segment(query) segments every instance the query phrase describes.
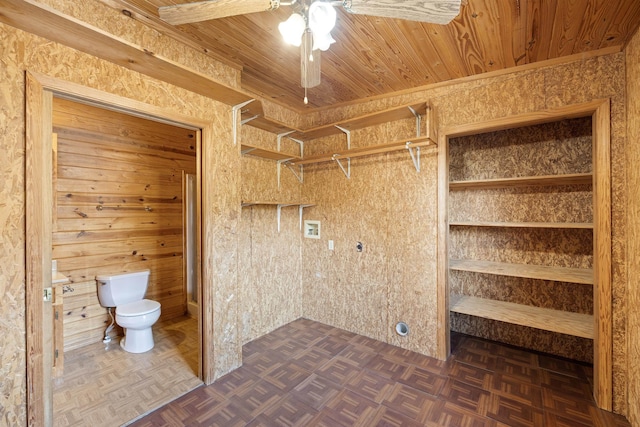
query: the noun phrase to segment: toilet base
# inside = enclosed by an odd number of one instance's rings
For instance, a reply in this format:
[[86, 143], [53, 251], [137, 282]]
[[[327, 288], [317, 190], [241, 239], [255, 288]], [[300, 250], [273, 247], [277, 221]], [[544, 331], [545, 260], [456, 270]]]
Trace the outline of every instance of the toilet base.
[[132, 353], [143, 353], [151, 350], [154, 346], [154, 341], [151, 328], [150, 327], [143, 330], [125, 329], [125, 336], [121, 339], [120, 344], [121, 348], [126, 351]]

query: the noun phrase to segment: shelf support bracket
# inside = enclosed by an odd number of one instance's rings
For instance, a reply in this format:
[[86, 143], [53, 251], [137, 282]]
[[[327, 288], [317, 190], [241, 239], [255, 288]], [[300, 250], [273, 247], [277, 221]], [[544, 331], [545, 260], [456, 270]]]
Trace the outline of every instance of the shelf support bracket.
[[[350, 179], [351, 171], [351, 159], [346, 157], [347, 163], [347, 168], [345, 168], [338, 156], [338, 154], [334, 154], [332, 158], [338, 165], [347, 179]], [[347, 129], [337, 125], [334, 126], [341, 131], [346, 135], [347, 141], [347, 150], [351, 149], [351, 132]]]
[[416, 137], [420, 137], [421, 133], [421, 123], [422, 119], [419, 113], [410, 106], [408, 108], [415, 117], [416, 119]]
[[[294, 175], [300, 183], [303, 183], [304, 176], [303, 171], [303, 165], [299, 165], [299, 173], [295, 171], [292, 165], [288, 164], [288, 160], [282, 162]], [[300, 152], [300, 158], [302, 158], [304, 154], [304, 141], [290, 137], [289, 139], [299, 144]], [[283, 135], [287, 135], [295, 131], [293, 131], [287, 133]], [[278, 183], [279, 185], [279, 180]]]
[[233, 141], [233, 145], [236, 146], [237, 145], [238, 123], [238, 113], [242, 107], [243, 107], [249, 104], [254, 101], [255, 101], [255, 99], [251, 99], [249, 100], [239, 104], [232, 107], [232, 118], [233, 122], [232, 125]]
[[314, 206], [311, 204], [303, 204], [299, 205], [299, 223], [300, 231], [302, 231], [303, 227], [303, 212], [304, 208]]
[[260, 116], [259, 115], [255, 115], [253, 116], [243, 120], [241, 120], [241, 125], [245, 125], [247, 123], [251, 122], [251, 121], [256, 119]]
[[277, 230], [279, 234], [281, 227], [281, 211], [282, 207], [284, 207], [293, 206], [290, 204], [278, 204], [277, 207]]
[[344, 133], [346, 133], [345, 134], [347, 138], [347, 149], [351, 149], [351, 133], [348, 129], [335, 125], [335, 127]]
[[[277, 179], [278, 191], [281, 187], [281, 165], [284, 164], [287, 166], [289, 166], [285, 163], [292, 159], [286, 159], [277, 161]], [[277, 151], [280, 152], [282, 139], [288, 135], [296, 131], [290, 130], [292, 131], [285, 132], [277, 135]], [[294, 173], [300, 182], [302, 182], [301, 177]], [[303, 142], [291, 138], [289, 138], [300, 144]], [[302, 154], [302, 144], [300, 149]], [[300, 167], [302, 171], [302, 166], [300, 166]]]
[[410, 155], [413, 162], [415, 168], [418, 173], [420, 172], [420, 147], [415, 147], [415, 148], [411, 146], [411, 142], [407, 142], [406, 147]]
[[[302, 182], [303, 184], [303, 177], [304, 179], [303, 170], [303, 165], [299, 165], [299, 172], [296, 171], [292, 165], [287, 162], [290, 160], [283, 160], [285, 161], [280, 161], [279, 164], [281, 163], [291, 171], [301, 184]], [[279, 180], [277, 184], [280, 184]]]
[[338, 165], [348, 180], [349, 178], [350, 180], [351, 170], [351, 166], [350, 168], [351, 163], [351, 159], [350, 158], [346, 158], [347, 162], [347, 168], [344, 167], [342, 163], [340, 157], [339, 159], [338, 154], [334, 154], [332, 158]]
[[[277, 151], [280, 152], [282, 139], [283, 138], [288, 135], [294, 132], [293, 130], [287, 132], [281, 133], [277, 135]], [[279, 161], [277, 163], [277, 178], [278, 190], [280, 189], [281, 177], [281, 164], [283, 161]], [[285, 161], [289, 160], [291, 159], [286, 159]]]

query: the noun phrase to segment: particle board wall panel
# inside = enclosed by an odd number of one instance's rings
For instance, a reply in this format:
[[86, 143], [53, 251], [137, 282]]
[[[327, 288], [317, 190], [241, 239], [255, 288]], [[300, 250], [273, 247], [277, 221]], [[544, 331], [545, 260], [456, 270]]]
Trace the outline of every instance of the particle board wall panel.
[[[436, 247], [430, 243], [437, 240], [437, 204], [434, 199], [437, 183], [437, 150], [434, 146], [421, 149], [420, 172], [417, 172], [407, 152], [390, 154], [387, 163], [389, 182], [386, 188], [387, 208], [389, 213], [387, 250], [389, 299], [388, 310], [387, 340], [391, 343], [420, 353], [433, 355], [437, 354], [437, 304], [437, 280]], [[403, 320], [411, 329], [406, 337], [399, 336], [395, 331], [395, 324]]]
[[450, 231], [450, 255], [452, 259], [472, 259], [489, 260], [497, 262], [510, 262], [515, 259], [524, 264], [545, 265], [572, 268], [593, 268], [593, 231], [589, 229], [577, 230], [541, 229], [537, 228], [519, 229], [515, 234], [512, 230], [503, 228], [482, 228], [481, 234], [479, 227], [453, 227]]
[[[432, 337], [436, 327], [428, 313], [435, 311], [435, 299], [430, 296], [430, 286], [435, 286], [435, 274], [428, 269], [436, 264], [428, 261], [429, 245], [418, 236], [428, 236], [436, 231], [427, 219], [435, 212], [421, 206], [426, 200], [430, 200], [429, 187], [434, 185], [435, 155], [423, 148], [421, 157], [423, 172], [417, 173], [407, 152], [362, 157], [351, 160], [351, 178], [347, 179], [334, 162], [305, 167], [305, 184], [303, 188], [305, 197], [315, 200], [314, 219], [322, 220], [322, 236], [321, 240], [303, 239], [303, 259], [313, 259], [305, 264], [305, 279], [304, 296], [305, 312], [312, 318], [372, 337], [427, 353], [436, 345]], [[351, 148], [383, 143], [415, 133], [415, 120], [408, 120], [351, 131]], [[346, 148], [346, 139], [342, 134], [315, 140], [304, 149], [312, 154]], [[408, 337], [400, 338], [395, 335], [395, 323], [401, 320], [407, 322], [413, 330]], [[356, 242], [363, 242], [363, 252], [357, 252]], [[328, 250], [328, 240], [333, 240], [335, 249]]]
[[[27, 417], [26, 398], [26, 381], [24, 375], [26, 368], [25, 282], [26, 273], [25, 242], [25, 180], [24, 125], [25, 121], [24, 106], [25, 91], [23, 74], [20, 66], [13, 61], [5, 61], [0, 70], [0, 79], [4, 82], [17, 82], [3, 87], [3, 117], [0, 127], [3, 137], [2, 145], [3, 154], [0, 158], [0, 179], [3, 183], [0, 188], [0, 237], [2, 248], [0, 255], [0, 274], [3, 278], [2, 292], [4, 297], [0, 299], [0, 310], [3, 320], [2, 326], [3, 344], [0, 350], [0, 375], [3, 379], [0, 385], [0, 405], [3, 409], [3, 420], [10, 425], [25, 425]], [[15, 37], [6, 36], [7, 44], [0, 42], [4, 49], [11, 49], [11, 42], [18, 42]]]
[[505, 222], [558, 222], [593, 223], [593, 218], [591, 186], [581, 186], [564, 187], [560, 192], [551, 190], [547, 188], [531, 190], [531, 188], [486, 190], [460, 191], [453, 192], [450, 198], [450, 221], [484, 221]]
[[[640, 358], [640, 310], [636, 309], [640, 306], [640, 171], [638, 167], [640, 163], [640, 31], [636, 33], [626, 50], [627, 130], [626, 153], [626, 161], [627, 201], [627, 251], [628, 257], [627, 264], [628, 272], [626, 285], [627, 289], [627, 309], [626, 328], [628, 336], [627, 347], [627, 371], [617, 363], [614, 367], [614, 381], [623, 384], [623, 380], [617, 377], [621, 375], [626, 375], [628, 379], [628, 418], [632, 425], [640, 425]], [[614, 211], [616, 208], [616, 200], [614, 199]], [[616, 333], [615, 338], [619, 339], [620, 335]]]
[[[239, 319], [243, 343], [253, 340], [297, 318], [302, 316], [301, 289], [301, 268], [302, 264], [300, 247], [301, 237], [299, 210], [298, 206], [282, 207], [279, 233], [277, 227], [277, 207], [272, 205], [255, 205], [243, 208], [240, 224], [238, 262], [242, 309]], [[301, 202], [301, 184], [293, 174], [283, 166], [280, 167], [280, 182], [278, 186], [278, 165], [275, 161], [243, 155], [241, 159], [241, 200], [246, 201], [260, 201], [290, 203]], [[244, 125], [241, 130], [242, 142], [257, 147], [277, 151], [277, 135], [260, 129]], [[300, 146], [286, 137], [281, 139], [280, 151], [296, 156], [300, 154]], [[303, 213], [307, 215], [309, 207]]]
[[281, 230], [277, 231], [274, 207], [258, 205], [243, 209], [243, 227], [246, 233], [241, 240], [247, 246], [240, 251], [246, 256], [243, 260], [246, 264], [239, 267], [245, 274], [243, 294], [245, 299], [243, 303], [243, 325], [246, 334], [243, 338], [244, 342], [250, 341], [302, 316], [301, 269], [302, 262], [300, 246], [301, 234], [297, 208], [283, 209], [281, 216]]
[[[523, 127], [496, 132], [483, 133], [481, 139], [476, 135], [459, 137], [450, 145], [450, 180], [455, 181], [565, 174], [574, 173], [591, 173], [591, 118], [562, 121], [550, 124]], [[483, 149], [474, 149], [480, 139]], [[535, 149], [530, 148], [535, 144]]]
[[140, 20], [130, 18], [119, 9], [116, 11], [110, 8], [106, 2], [86, 3], [70, 2], [63, 0], [46, 0], [42, 2], [64, 13], [82, 20], [112, 34], [116, 34], [132, 43], [141, 44], [149, 51], [182, 64], [189, 64], [193, 69], [210, 76], [232, 87], [239, 87], [240, 81], [240, 69], [228, 61], [222, 61], [220, 57], [213, 58], [199, 49], [188, 47], [181, 43], [177, 43], [169, 37], [165, 36], [143, 24]]

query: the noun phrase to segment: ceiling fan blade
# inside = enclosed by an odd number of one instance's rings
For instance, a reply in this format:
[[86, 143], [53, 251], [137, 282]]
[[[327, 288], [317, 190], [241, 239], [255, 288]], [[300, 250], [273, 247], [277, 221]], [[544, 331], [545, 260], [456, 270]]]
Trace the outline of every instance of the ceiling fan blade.
[[159, 15], [161, 19], [170, 24], [177, 25], [197, 22], [264, 11], [273, 10], [279, 8], [280, 0], [209, 0], [204, 1], [165, 6], [159, 8]]
[[400, 19], [438, 24], [447, 24], [460, 13], [461, 0], [348, 0], [344, 2], [344, 8], [350, 13], [390, 18]]

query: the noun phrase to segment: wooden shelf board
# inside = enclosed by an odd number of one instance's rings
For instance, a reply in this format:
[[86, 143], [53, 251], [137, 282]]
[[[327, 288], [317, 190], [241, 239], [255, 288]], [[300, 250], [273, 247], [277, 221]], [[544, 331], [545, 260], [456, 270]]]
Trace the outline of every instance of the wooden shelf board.
[[294, 160], [299, 159], [299, 156], [290, 155], [286, 153], [275, 151], [253, 146], [248, 144], [241, 144], [241, 151], [243, 155], [246, 155], [275, 161]]
[[556, 222], [495, 222], [473, 221], [451, 221], [448, 225], [453, 226], [480, 227], [491, 227], [514, 228], [547, 228], [570, 229], [593, 229], [593, 223], [578, 223]]
[[329, 153], [311, 156], [295, 161], [289, 163], [299, 165], [319, 163], [331, 161], [335, 158], [339, 159], [360, 157], [375, 154], [385, 153], [394, 151], [398, 151], [407, 149], [407, 142], [411, 142], [409, 146], [413, 148], [418, 147], [430, 146], [436, 144], [429, 137], [423, 136], [424, 137], [408, 138], [392, 142], [373, 146], [356, 148], [348, 150], [337, 151], [333, 153]]
[[590, 173], [584, 173], [580, 174], [552, 175], [537, 176], [482, 180], [454, 181], [449, 183], [449, 190], [484, 189], [517, 187], [536, 186], [549, 186], [572, 185], [588, 185], [592, 184], [593, 175]]
[[568, 312], [513, 303], [466, 296], [451, 296], [450, 311], [534, 328], [590, 339], [594, 339], [594, 319], [592, 315]]
[[517, 277], [573, 283], [593, 285], [593, 270], [589, 269], [558, 267], [536, 265], [518, 264], [498, 262], [473, 260], [457, 260], [453, 259], [449, 261], [449, 268], [455, 270], [491, 274], [496, 275]]
[[318, 138], [343, 133], [340, 129], [336, 128], [336, 125], [348, 130], [353, 130], [367, 127], [382, 123], [411, 118], [415, 117], [408, 107], [412, 107], [418, 114], [422, 115], [426, 114], [427, 109], [426, 102], [415, 103], [389, 109], [378, 112], [365, 115], [352, 119], [313, 128], [304, 131], [296, 132], [295, 137], [306, 141]]
[[299, 206], [308, 207], [315, 206], [315, 204], [302, 202], [284, 202], [274, 201], [276, 202], [268, 201], [241, 201], [242, 207], [246, 207], [258, 205], [275, 206]]

